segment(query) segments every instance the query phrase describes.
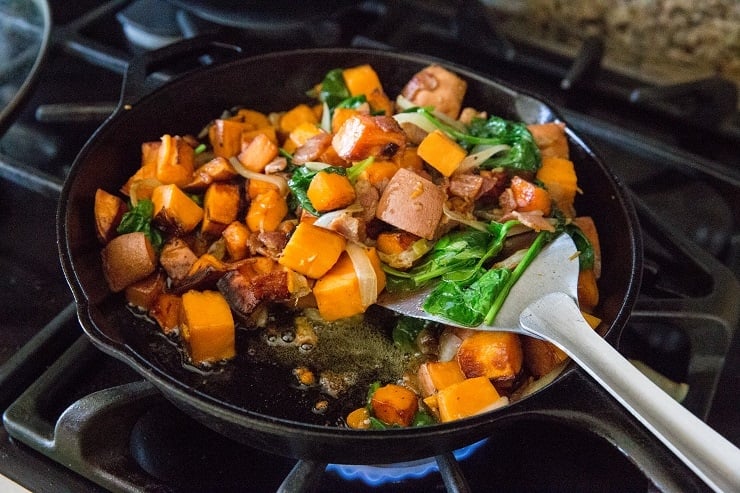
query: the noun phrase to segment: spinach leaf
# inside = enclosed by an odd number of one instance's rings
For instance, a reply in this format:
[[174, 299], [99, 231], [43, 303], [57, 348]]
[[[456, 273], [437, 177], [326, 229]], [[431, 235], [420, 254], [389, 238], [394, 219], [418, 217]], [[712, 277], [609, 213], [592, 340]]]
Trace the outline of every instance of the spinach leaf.
[[579, 228], [574, 224], [570, 224], [565, 227], [565, 232], [571, 236], [579, 253], [579, 266], [580, 270], [588, 270], [593, 269], [594, 263], [594, 250], [592, 244], [580, 228]]
[[346, 176], [347, 172], [345, 168], [332, 166], [324, 168], [320, 170], [312, 170], [304, 166], [300, 166], [295, 168], [288, 182], [288, 186], [293, 196], [297, 200], [299, 205], [304, 209], [315, 216], [321, 215], [312, 205], [307, 195], [308, 188], [314, 176], [320, 171], [340, 174]]
[[143, 232], [156, 250], [160, 249], [164, 242], [164, 238], [161, 232], [157, 228], [152, 225], [154, 206], [152, 201], [148, 199], [140, 199], [134, 208], [130, 205], [129, 210], [124, 214], [117, 228], [117, 232], [121, 234], [136, 232]]
[[525, 270], [544, 247], [552, 238], [553, 234], [547, 231], [540, 231], [534, 241], [516, 267], [512, 270], [510, 275], [496, 295], [483, 321], [486, 324], [490, 325], [501, 308], [512, 287], [519, 279]]
[[338, 104], [351, 96], [343, 77], [343, 71], [340, 67], [329, 71], [325, 76], [321, 84], [321, 87], [318, 94], [318, 98], [321, 102], [326, 103], [329, 107], [331, 109], [335, 108]]
[[420, 113], [447, 135], [469, 150], [476, 145], [494, 145], [505, 144], [510, 146], [509, 150], [486, 160], [481, 166], [485, 169], [502, 167], [525, 171], [535, 171], [542, 165], [539, 150], [531, 134], [523, 123], [506, 120], [496, 116], [492, 116], [488, 119], [474, 118], [469, 126], [465, 131], [441, 120], [429, 108], [421, 107], [412, 110]]
[[425, 301], [423, 307], [425, 311], [434, 315], [438, 315], [465, 326], [475, 326], [480, 324], [489, 310], [493, 300], [510, 276], [510, 271], [506, 269], [491, 269], [484, 272], [478, 272], [473, 279], [462, 283], [444, 280], [438, 284]]

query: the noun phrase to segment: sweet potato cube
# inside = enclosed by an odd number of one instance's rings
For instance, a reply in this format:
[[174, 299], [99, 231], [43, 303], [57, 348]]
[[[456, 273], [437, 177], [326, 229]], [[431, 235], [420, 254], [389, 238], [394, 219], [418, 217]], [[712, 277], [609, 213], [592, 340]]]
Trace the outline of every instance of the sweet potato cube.
[[345, 238], [334, 232], [302, 221], [296, 228], [283, 251], [279, 260], [280, 264], [308, 277], [314, 279], [318, 279], [328, 272], [338, 259], [345, 249], [346, 243]]
[[556, 157], [543, 157], [541, 166], [536, 174], [536, 178], [544, 184], [551, 197], [552, 200], [556, 205], [567, 217], [571, 217], [575, 216], [574, 202], [577, 191], [577, 178], [573, 162], [567, 159]]
[[377, 89], [383, 90], [381, 82], [377, 74], [370, 64], [364, 64], [354, 67], [347, 68], [342, 71], [342, 77], [348, 90], [352, 96], [369, 94]]
[[346, 176], [336, 173], [331, 173], [323, 171], [319, 171], [312, 179], [307, 191], [307, 195], [314, 208], [319, 212], [325, 212], [346, 207], [353, 203], [356, 197], [356, 193], [352, 184]]
[[381, 252], [388, 255], [396, 255], [404, 252], [420, 239], [419, 237], [410, 233], [403, 231], [387, 231], [379, 234], [376, 241], [376, 248]]
[[242, 132], [242, 145], [241, 147], [242, 151], [251, 143], [253, 139], [259, 135], [266, 137], [270, 141], [277, 146], [279, 143], [276, 129], [272, 126], [264, 127], [253, 130]]
[[97, 189], [95, 194], [94, 203], [94, 212], [97, 236], [100, 242], [105, 244], [117, 235], [116, 229], [120, 223], [124, 213], [128, 210], [124, 201], [119, 197], [109, 193], [101, 189]]
[[577, 294], [579, 306], [581, 309], [587, 312], [591, 312], [595, 308], [599, 301], [599, 291], [594, 271], [593, 269], [588, 269], [579, 271], [577, 287]]
[[593, 268], [596, 279], [599, 279], [601, 275], [602, 265], [602, 257], [598, 232], [592, 217], [588, 216], [580, 216], [573, 219], [573, 223], [582, 231], [589, 241], [594, 251], [594, 263]]
[[371, 398], [371, 406], [373, 413], [377, 419], [389, 425], [410, 426], [418, 409], [418, 398], [416, 394], [408, 388], [393, 384], [389, 384], [377, 389], [373, 394]]
[[361, 113], [356, 108], [335, 108], [332, 116], [331, 127], [332, 133], [336, 133], [347, 120], [352, 117]]
[[375, 161], [363, 171], [360, 177], [367, 180], [374, 185], [378, 185], [384, 182], [388, 182], [399, 169], [399, 165], [391, 161]]
[[201, 232], [214, 235], [220, 235], [227, 225], [236, 220], [239, 210], [241, 195], [238, 185], [226, 183], [213, 183], [207, 188], [203, 201], [203, 218], [201, 226]]
[[263, 172], [267, 164], [277, 157], [278, 153], [278, 147], [268, 136], [263, 133], [258, 133], [239, 154], [238, 159], [241, 164], [249, 170], [258, 173]]
[[149, 316], [153, 318], [157, 323], [162, 331], [167, 335], [180, 326], [180, 314], [182, 301], [180, 296], [169, 293], [162, 293], [155, 301], [148, 311]]
[[232, 120], [241, 122], [249, 125], [255, 129], [259, 129], [271, 127], [270, 119], [264, 113], [251, 109], [241, 107], [231, 119]]
[[439, 130], [434, 130], [427, 135], [418, 146], [417, 151], [418, 155], [425, 161], [440, 172], [444, 176], [449, 177], [456, 170], [467, 154], [463, 148], [448, 136]]
[[241, 151], [242, 143], [242, 132], [253, 130], [255, 127], [250, 123], [246, 123], [231, 119], [217, 119], [209, 126], [209, 139], [215, 155], [219, 157], [228, 158], [235, 156]]
[[161, 144], [158, 151], [156, 170], [156, 179], [163, 184], [174, 184], [178, 186], [186, 186], [192, 179], [194, 168], [194, 149], [182, 138], [178, 136], [171, 136], [166, 134], [161, 137]]
[[542, 158], [549, 157], [556, 157], [565, 159], [569, 159], [569, 149], [567, 139], [565, 132], [565, 124], [561, 122], [550, 122], [548, 123], [527, 125], [527, 128], [532, 135], [536, 144], [539, 149]]
[[165, 277], [161, 270], [155, 272], [149, 276], [126, 287], [125, 292], [125, 296], [128, 303], [134, 306], [147, 310], [153, 305], [158, 296], [162, 294], [165, 288]]
[[286, 151], [291, 153], [306, 143], [311, 138], [322, 133], [322, 131], [317, 124], [317, 122], [307, 121], [297, 125], [291, 130], [286, 139], [283, 146]]
[[500, 396], [491, 382], [484, 376], [467, 379], [449, 386], [436, 393], [439, 416], [442, 422], [447, 422], [472, 416], [489, 410], [499, 401]]
[[234, 221], [225, 228], [222, 233], [225, 243], [225, 247], [231, 260], [234, 261], [240, 260], [246, 258], [249, 252], [247, 245], [247, 241], [250, 233], [246, 225], [238, 221]]
[[318, 124], [319, 120], [316, 114], [312, 108], [305, 104], [299, 104], [282, 115], [279, 122], [279, 130], [285, 134], [289, 134], [291, 132], [297, 127], [303, 123]]
[[250, 203], [245, 222], [250, 230], [254, 232], [275, 231], [288, 213], [288, 207], [286, 199], [275, 190], [271, 189], [257, 195]]
[[179, 188], [173, 184], [168, 185], [162, 185], [155, 188], [152, 193], [152, 201], [154, 205], [154, 221], [165, 230], [177, 235], [181, 235], [190, 232], [199, 224], [203, 217], [203, 210], [189, 197]]
[[[366, 309], [362, 301], [359, 282], [353, 262], [347, 253], [342, 253], [334, 266], [325, 274], [318, 279], [314, 285], [313, 292], [319, 312], [325, 320], [331, 321], [363, 313]], [[381, 268], [380, 261], [374, 248], [369, 248], [367, 251], [378, 281], [378, 295], [385, 286], [385, 275]]]
[[453, 384], [460, 382], [466, 378], [462, 372], [457, 361], [453, 360], [443, 362], [439, 361], [431, 361], [420, 365], [418, 372], [418, 378], [423, 395], [427, 396], [435, 393]]
[[101, 253], [103, 272], [111, 291], [120, 292], [131, 284], [147, 277], [156, 270], [156, 255], [149, 239], [141, 232], [123, 234], [112, 239], [103, 249]]
[[494, 380], [496, 384], [505, 388], [508, 384], [512, 384], [521, 371], [523, 358], [520, 335], [510, 332], [489, 331], [485, 332], [480, 331], [473, 334], [463, 340], [457, 352], [457, 361], [463, 373], [469, 378], [481, 376]]
[[347, 119], [337, 131], [332, 139], [332, 145], [340, 157], [348, 161], [359, 161], [372, 156], [378, 159], [389, 160], [402, 153], [406, 145], [406, 136], [398, 123], [390, 116], [373, 116], [362, 114], [357, 114]]
[[522, 343], [525, 367], [534, 377], [539, 378], [547, 374], [567, 359], [567, 355], [560, 349], [551, 342], [531, 337], [522, 337]]
[[230, 308], [224, 297], [218, 291], [195, 291], [191, 290], [182, 295], [180, 317], [180, 325], [188, 353], [194, 364], [200, 364], [204, 362], [212, 362], [232, 358], [235, 354], [235, 325]]
[[376, 212], [376, 217], [391, 225], [420, 237], [433, 240], [438, 225], [442, 216], [445, 193], [431, 181], [401, 167], [394, 175], [384, 190], [379, 200]]

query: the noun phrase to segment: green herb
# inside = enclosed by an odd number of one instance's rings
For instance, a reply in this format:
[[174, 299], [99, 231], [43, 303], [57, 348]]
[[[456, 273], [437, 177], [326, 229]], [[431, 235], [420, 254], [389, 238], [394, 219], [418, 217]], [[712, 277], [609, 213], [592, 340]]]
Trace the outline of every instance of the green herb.
[[411, 424], [412, 427], [425, 426], [431, 425], [437, 423], [433, 416], [423, 410], [419, 410], [415, 415], [413, 420]]
[[307, 195], [308, 188], [314, 176], [320, 171], [340, 174], [346, 176], [347, 172], [345, 168], [332, 166], [324, 168], [320, 170], [312, 170], [304, 166], [300, 166], [295, 168], [288, 182], [288, 186], [298, 203], [303, 209], [316, 216], [321, 215], [312, 205]]
[[201, 142], [194, 150], [194, 154], [196, 155], [200, 154], [206, 150], [207, 148], [206, 144], [202, 143]]
[[565, 227], [565, 232], [571, 236], [579, 253], [579, 266], [580, 270], [588, 270], [593, 269], [595, 257], [593, 246], [581, 229], [574, 224], [570, 224]]
[[339, 104], [351, 96], [343, 77], [343, 71], [340, 67], [329, 71], [325, 76], [321, 84], [321, 87], [317, 96], [320, 101], [327, 104], [331, 110], [333, 109]]
[[150, 241], [155, 249], [159, 250], [164, 242], [164, 238], [161, 232], [152, 225], [154, 206], [152, 201], [148, 199], [140, 199], [135, 207], [130, 206], [129, 211], [124, 214], [120, 223], [116, 231], [121, 234], [136, 232], [143, 232]]
[[349, 179], [352, 184], [356, 183], [357, 180], [363, 171], [371, 165], [374, 161], [374, 156], [371, 156], [363, 160], [356, 162], [346, 171], [346, 175]]

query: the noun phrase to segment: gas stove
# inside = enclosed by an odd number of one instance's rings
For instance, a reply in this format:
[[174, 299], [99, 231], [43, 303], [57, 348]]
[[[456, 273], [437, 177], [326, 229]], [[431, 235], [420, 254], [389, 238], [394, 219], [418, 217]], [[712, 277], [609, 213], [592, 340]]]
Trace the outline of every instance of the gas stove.
[[740, 219], [740, 119], [736, 110], [719, 112], [716, 119], [696, 118], [685, 98], [705, 98], [706, 81], [698, 81], [694, 89], [661, 88], [599, 67], [599, 43], [586, 43], [575, 59], [511, 40], [501, 33], [482, 2], [332, 2], [329, 11], [259, 7], [227, 15], [207, 1], [149, 1], [65, 2], [51, 1], [53, 25], [50, 47], [33, 88], [0, 140], [0, 259], [5, 275], [0, 278], [0, 404], [5, 416], [0, 433], [0, 474], [33, 492], [94, 491], [509, 491], [651, 491], [660, 490], [630, 458], [593, 431], [537, 417], [501, 427], [496, 436], [454, 452], [455, 464], [432, 460], [370, 467], [330, 465], [318, 478], [306, 477], [294, 460], [266, 454], [211, 431], [178, 410], [130, 368], [93, 348], [81, 331], [59, 263], [54, 230], [57, 201], [65, 177], [79, 149], [116, 106], [127, 62], [148, 50], [203, 33], [240, 37], [250, 54], [312, 46], [348, 46], [423, 53], [445, 59], [545, 97], [595, 149], [629, 189], [639, 215], [645, 243], [644, 287], [618, 349], [673, 381], [689, 384], [683, 404], [735, 444], [740, 446], [740, 414], [735, 391], [740, 385], [739, 285]]

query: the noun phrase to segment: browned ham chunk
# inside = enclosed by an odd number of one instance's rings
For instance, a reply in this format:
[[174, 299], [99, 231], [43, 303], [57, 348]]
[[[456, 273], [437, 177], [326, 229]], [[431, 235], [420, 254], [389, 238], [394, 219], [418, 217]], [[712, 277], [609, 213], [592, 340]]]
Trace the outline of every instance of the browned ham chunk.
[[237, 270], [226, 272], [217, 283], [218, 288], [234, 311], [244, 316], [248, 315], [254, 311], [259, 304], [264, 301], [280, 301], [290, 299], [291, 295], [289, 288], [288, 273], [283, 270], [277, 270], [258, 275], [251, 279]]
[[198, 260], [196, 255], [185, 241], [179, 238], [172, 238], [165, 243], [160, 254], [160, 263], [172, 280], [177, 282], [185, 278], [193, 265]]
[[462, 103], [467, 87], [466, 82], [453, 73], [437, 65], [431, 65], [414, 75], [402, 90], [402, 95], [417, 106], [432, 106], [438, 111], [456, 120], [461, 110]]
[[430, 181], [405, 168], [401, 168], [394, 175], [384, 190], [380, 198], [376, 213], [377, 218], [400, 229], [430, 240], [434, 238], [436, 230], [442, 216], [445, 195], [441, 188]]
[[389, 160], [404, 150], [406, 145], [406, 136], [397, 121], [389, 116], [373, 116], [358, 114], [347, 119], [332, 138], [332, 145], [340, 157], [348, 161], [359, 161], [372, 156], [384, 160]]
[[306, 162], [317, 161], [322, 154], [332, 145], [332, 135], [322, 131], [321, 133], [309, 138], [305, 143], [296, 149], [293, 155], [293, 163], [297, 165], [305, 164]]
[[483, 184], [483, 178], [479, 175], [468, 173], [450, 176], [449, 189], [450, 194], [464, 199], [471, 202], [475, 200], [480, 192]]

